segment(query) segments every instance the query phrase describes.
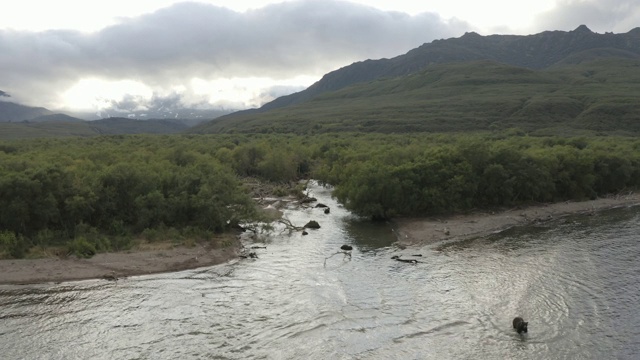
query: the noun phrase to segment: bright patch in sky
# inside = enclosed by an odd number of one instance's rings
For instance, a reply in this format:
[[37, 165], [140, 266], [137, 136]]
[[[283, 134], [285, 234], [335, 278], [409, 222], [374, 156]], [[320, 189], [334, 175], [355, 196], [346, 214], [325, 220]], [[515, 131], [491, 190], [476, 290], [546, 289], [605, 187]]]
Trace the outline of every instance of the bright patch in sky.
[[127, 95], [138, 96], [150, 99], [153, 94], [152, 90], [144, 84], [131, 80], [111, 81], [94, 78], [88, 78], [80, 81], [62, 94], [62, 99], [64, 103], [62, 107], [81, 110], [103, 109], [111, 106], [111, 100], [120, 101]]
[[276, 96], [269, 94], [268, 91], [275, 86], [288, 87], [307, 87], [319, 79], [317, 77], [302, 75], [297, 77], [289, 79], [279, 80], [263, 77], [229, 78], [210, 80], [195, 78], [191, 80], [190, 84], [192, 93], [197, 96], [206, 97], [208, 102], [227, 106], [252, 107], [258, 107], [264, 103], [272, 100], [283, 93]]
[[[251, 77], [245, 78], [227, 78], [212, 80], [193, 78], [186, 85], [176, 85], [169, 91], [180, 95], [184, 106], [192, 106], [196, 107], [203, 102], [228, 108], [258, 107], [265, 103], [285, 94], [272, 94], [268, 92], [274, 87], [297, 88], [297, 92], [319, 80], [315, 77], [302, 75], [291, 79], [277, 80], [266, 78]], [[111, 81], [94, 78], [87, 78], [80, 81], [62, 94], [62, 102], [58, 107], [76, 110], [100, 110], [112, 108], [115, 102], [120, 102], [133, 97], [140, 103], [150, 102], [154, 96], [165, 96], [169, 95], [166, 90], [160, 89], [155, 90], [142, 83], [131, 80]], [[139, 111], [148, 110], [142, 107], [134, 110]]]

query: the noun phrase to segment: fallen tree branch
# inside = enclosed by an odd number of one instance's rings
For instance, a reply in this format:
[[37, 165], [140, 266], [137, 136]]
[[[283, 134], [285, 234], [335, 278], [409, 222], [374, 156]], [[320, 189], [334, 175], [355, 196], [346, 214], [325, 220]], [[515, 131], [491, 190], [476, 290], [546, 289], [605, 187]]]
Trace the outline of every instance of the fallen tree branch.
[[347, 255], [350, 261], [351, 259], [351, 252], [347, 251], [339, 251], [333, 254], [328, 257], [325, 258], [324, 262], [324, 266], [326, 269], [326, 261], [330, 258], [338, 254], [342, 254], [341, 253], [345, 255], [343, 258], [343, 259], [347, 257]]
[[284, 230], [289, 230], [290, 232], [295, 231], [300, 231], [304, 230], [304, 227], [296, 226], [288, 219], [284, 218], [283, 218], [279, 220], [278, 219], [278, 223], [282, 224], [287, 228]]

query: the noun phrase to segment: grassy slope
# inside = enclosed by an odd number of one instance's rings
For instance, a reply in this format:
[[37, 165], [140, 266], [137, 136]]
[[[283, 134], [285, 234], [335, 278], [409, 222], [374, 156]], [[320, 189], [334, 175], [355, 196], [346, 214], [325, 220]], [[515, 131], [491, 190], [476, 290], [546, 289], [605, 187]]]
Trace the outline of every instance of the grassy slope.
[[640, 105], [636, 100], [640, 95], [640, 61], [627, 59], [603, 59], [585, 63], [573, 64], [537, 71], [484, 61], [431, 66], [422, 72], [402, 77], [375, 81], [324, 94], [308, 102], [259, 114], [246, 114], [224, 117], [192, 129], [193, 132], [209, 133], [226, 132], [290, 132], [299, 133], [345, 131], [390, 132], [425, 131], [435, 132], [492, 130], [515, 127], [541, 134], [575, 134], [601, 132], [624, 134], [636, 134], [640, 132]]

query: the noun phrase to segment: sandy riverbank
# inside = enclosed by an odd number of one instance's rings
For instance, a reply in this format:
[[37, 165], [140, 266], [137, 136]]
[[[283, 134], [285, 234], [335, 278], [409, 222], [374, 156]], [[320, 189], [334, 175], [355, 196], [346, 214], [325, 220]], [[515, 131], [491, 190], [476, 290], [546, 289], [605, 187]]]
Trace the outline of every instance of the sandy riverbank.
[[88, 259], [79, 259], [75, 257], [9, 260], [0, 260], [0, 284], [27, 284], [95, 279], [115, 276], [119, 278], [138, 275], [178, 271], [214, 265], [226, 262], [238, 257], [241, 251], [239, 240], [235, 245], [223, 248], [213, 248], [206, 244], [197, 244], [192, 247], [168, 247], [164, 249], [148, 250], [141, 250], [126, 252], [98, 254]]
[[512, 227], [535, 222], [546, 221], [568, 215], [585, 213], [594, 214], [600, 211], [618, 207], [640, 205], [640, 194], [632, 193], [622, 196], [616, 196], [581, 202], [575, 202], [571, 201], [533, 206], [513, 208], [501, 211], [489, 212], [477, 212], [472, 214], [433, 218], [403, 218], [394, 220], [394, 230], [397, 236], [399, 244], [407, 246], [414, 245], [423, 245], [444, 240], [460, 240], [468, 238], [488, 235]]

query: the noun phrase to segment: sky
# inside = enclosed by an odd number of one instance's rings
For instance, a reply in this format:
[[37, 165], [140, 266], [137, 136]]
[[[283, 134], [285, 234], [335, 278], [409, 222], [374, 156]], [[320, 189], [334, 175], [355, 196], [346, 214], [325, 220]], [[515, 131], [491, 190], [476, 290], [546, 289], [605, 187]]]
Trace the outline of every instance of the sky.
[[367, 0], [340, 1], [336, 0], [202, 0], [189, 2], [176, 0], [112, 0], [108, 1], [46, 0], [23, 0], [0, 5], [0, 99], [62, 111], [84, 111], [98, 113], [107, 109], [124, 113], [174, 107], [237, 109], [257, 107], [280, 96], [302, 90], [320, 79], [324, 74], [358, 61], [395, 57], [432, 40], [458, 37], [471, 30], [483, 34], [532, 34], [547, 30], [572, 30], [584, 23], [593, 31], [623, 33], [640, 25], [640, 0]]

